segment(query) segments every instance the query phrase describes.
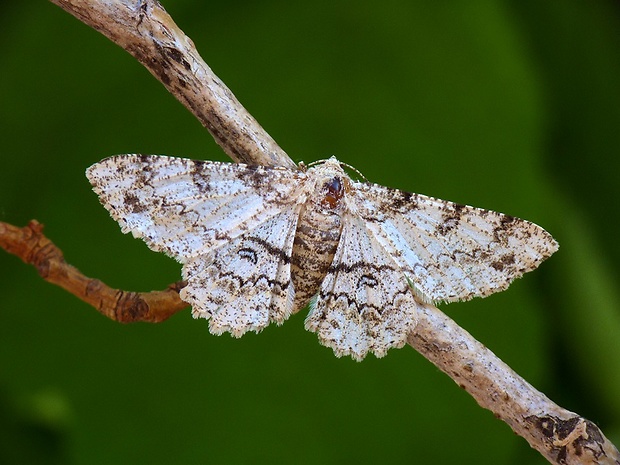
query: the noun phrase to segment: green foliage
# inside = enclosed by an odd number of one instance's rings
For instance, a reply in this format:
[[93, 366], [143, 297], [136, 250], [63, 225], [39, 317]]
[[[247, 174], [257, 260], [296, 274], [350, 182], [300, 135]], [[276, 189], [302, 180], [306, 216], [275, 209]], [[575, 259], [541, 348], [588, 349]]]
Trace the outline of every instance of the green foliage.
[[[503, 293], [483, 300], [451, 305], [444, 310], [534, 385], [564, 406], [598, 423], [616, 443], [620, 442], [620, 320], [618, 231], [620, 120], [620, 12], [613, 1], [411, 2], [205, 2], [178, 0], [164, 4], [215, 71], [293, 159], [308, 162], [333, 155], [353, 165], [374, 182], [526, 217], [550, 230], [562, 248], [550, 261]], [[186, 311], [159, 325], [112, 323], [67, 293], [42, 281], [34, 270], [4, 252], [0, 255], [0, 463], [322, 463], [546, 463], [505, 425], [480, 408], [446, 376], [408, 347], [362, 363], [336, 358], [303, 329], [303, 312], [286, 323], [238, 340], [210, 335], [205, 321], [193, 321]], [[33, 217], [47, 225], [46, 232], [63, 250], [69, 263], [113, 286], [133, 290], [160, 289], [179, 278], [179, 265], [121, 233], [94, 196], [83, 174], [88, 165], [112, 154], [138, 152], [226, 160], [202, 126], [126, 53], [49, 2], [14, 2], [0, 6], [0, 85], [0, 219], [21, 226]]]

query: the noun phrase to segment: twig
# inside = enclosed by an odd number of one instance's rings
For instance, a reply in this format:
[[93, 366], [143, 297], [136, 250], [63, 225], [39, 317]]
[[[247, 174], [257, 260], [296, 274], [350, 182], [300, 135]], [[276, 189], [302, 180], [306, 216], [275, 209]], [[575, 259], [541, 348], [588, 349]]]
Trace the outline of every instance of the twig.
[[111, 319], [125, 323], [140, 321], [157, 323], [165, 320], [175, 313], [189, 306], [181, 300], [178, 293], [185, 283], [179, 282], [170, 285], [165, 291], [154, 291], [145, 293], [124, 291], [111, 288], [99, 280], [86, 277], [74, 267], [66, 263], [61, 250], [43, 235], [43, 225], [33, 220], [25, 227], [19, 228], [0, 221], [0, 247], [22, 259], [26, 263], [35, 266], [42, 278], [61, 287], [97, 309], [101, 313]]
[[[51, 0], [87, 24], [98, 30], [136, 57], [203, 123], [233, 160], [256, 164], [291, 167], [295, 165], [246, 111], [200, 57], [189, 38], [184, 35], [158, 3], [152, 0]], [[433, 306], [427, 305], [419, 317], [415, 332], [409, 336], [409, 343], [474, 397], [481, 406], [490, 410], [552, 463], [575, 464], [607, 464], [620, 465], [620, 455], [595, 424], [555, 404], [525, 381], [468, 333]], [[22, 230], [5, 224], [0, 230], [0, 245], [41, 269], [60, 270], [43, 276], [91, 303], [112, 302], [108, 315], [118, 320], [118, 291], [110, 290], [110, 299], [92, 298], [93, 290], [86, 283], [93, 282], [65, 263], [59, 250], [52, 253], [53, 245], [42, 235], [38, 224], [33, 223]], [[135, 320], [154, 315], [170, 315], [185, 305], [167, 293], [166, 299], [170, 299], [168, 314], [160, 309], [169, 304], [155, 298], [157, 312], [148, 304], [150, 310], [129, 319]], [[25, 256], [17, 253], [20, 234], [25, 244]], [[130, 294], [149, 300], [149, 294]], [[174, 293], [180, 285], [165, 292]], [[52, 274], [65, 277], [51, 279]], [[148, 321], [161, 321], [154, 317]]]

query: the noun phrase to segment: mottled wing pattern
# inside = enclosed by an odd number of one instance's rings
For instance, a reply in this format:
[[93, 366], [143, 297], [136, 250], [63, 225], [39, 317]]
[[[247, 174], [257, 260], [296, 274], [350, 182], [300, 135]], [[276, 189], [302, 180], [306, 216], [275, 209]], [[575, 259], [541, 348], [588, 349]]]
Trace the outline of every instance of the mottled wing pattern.
[[361, 218], [348, 214], [343, 217], [342, 234], [334, 258], [305, 322], [306, 329], [317, 333], [321, 343], [333, 349], [337, 356], [350, 355], [357, 360], [363, 359], [368, 352], [372, 352], [378, 357], [384, 356], [389, 348], [404, 346], [409, 333], [416, 325], [416, 309], [419, 304], [411, 291], [404, 273], [392, 255], [378, 243]]
[[192, 257], [212, 251], [279, 214], [283, 209], [293, 207], [300, 201], [299, 197], [302, 191], [304, 173], [283, 168], [267, 168], [237, 164], [201, 161], [163, 156], [139, 155], [121, 155], [108, 158], [91, 166], [86, 173], [101, 202], [115, 220], [121, 225], [122, 231], [143, 239], [152, 250], [164, 252], [183, 263]]
[[544, 260], [557, 250], [558, 244], [544, 229], [530, 222], [496, 212], [468, 206], [372, 184], [355, 182], [349, 199], [350, 209], [364, 221], [374, 240], [380, 243], [384, 252], [390, 255], [410, 281], [415, 292], [427, 302], [448, 302], [486, 296], [504, 289], [515, 279], [534, 269]]
[[189, 283], [180, 293], [181, 298], [193, 305], [193, 316], [211, 318], [210, 330], [219, 334], [227, 330], [237, 337], [249, 330], [259, 331], [272, 321], [280, 323], [290, 315], [294, 294], [290, 274], [290, 256], [300, 209], [303, 202], [303, 173], [292, 170], [267, 168], [157, 156], [125, 155], [108, 158], [90, 167], [87, 176], [103, 204], [123, 230], [143, 239], [152, 250], [167, 252], [183, 264], [183, 277]]
[[215, 334], [229, 332], [237, 338], [248, 331], [259, 331], [272, 322], [280, 324], [290, 316], [293, 307], [294, 293], [290, 272], [290, 260], [299, 212], [299, 208], [287, 208], [280, 214], [261, 224], [246, 234], [238, 237], [221, 247], [208, 256], [196, 256], [189, 260], [183, 268], [183, 274], [188, 283], [180, 292], [181, 298], [192, 305], [193, 316], [210, 319], [210, 331]]

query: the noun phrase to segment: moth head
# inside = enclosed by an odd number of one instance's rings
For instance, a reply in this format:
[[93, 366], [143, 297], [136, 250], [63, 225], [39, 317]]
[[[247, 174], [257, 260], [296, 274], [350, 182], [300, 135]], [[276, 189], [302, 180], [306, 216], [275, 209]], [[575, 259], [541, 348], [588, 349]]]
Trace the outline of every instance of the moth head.
[[332, 209], [336, 208], [339, 202], [345, 194], [345, 180], [339, 176], [335, 176], [324, 183], [323, 188], [323, 193], [324, 193], [322, 201], [323, 205]]
[[340, 205], [342, 200], [351, 187], [351, 180], [342, 168], [341, 164], [334, 156], [329, 159], [318, 162], [309, 170], [309, 174], [315, 178], [315, 194], [323, 207], [332, 210], [337, 209]]

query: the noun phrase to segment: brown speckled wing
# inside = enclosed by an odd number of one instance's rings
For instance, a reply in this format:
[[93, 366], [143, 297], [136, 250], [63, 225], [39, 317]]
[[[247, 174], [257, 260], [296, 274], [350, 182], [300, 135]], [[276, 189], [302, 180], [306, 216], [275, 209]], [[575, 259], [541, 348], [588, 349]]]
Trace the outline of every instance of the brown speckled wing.
[[349, 197], [349, 210], [363, 221], [372, 236], [399, 266], [401, 271], [411, 283], [416, 293], [427, 302], [448, 302], [486, 296], [504, 289], [515, 279], [532, 270], [557, 250], [557, 243], [548, 232], [536, 224], [500, 213], [367, 183], [354, 183], [353, 195]]

